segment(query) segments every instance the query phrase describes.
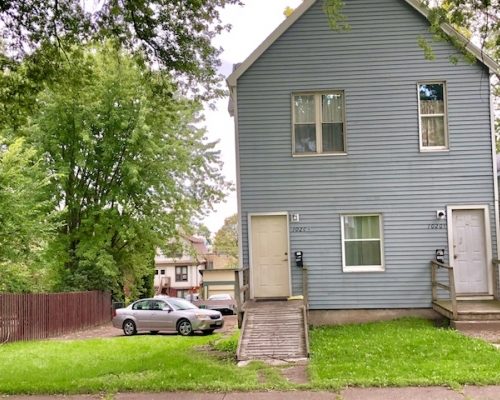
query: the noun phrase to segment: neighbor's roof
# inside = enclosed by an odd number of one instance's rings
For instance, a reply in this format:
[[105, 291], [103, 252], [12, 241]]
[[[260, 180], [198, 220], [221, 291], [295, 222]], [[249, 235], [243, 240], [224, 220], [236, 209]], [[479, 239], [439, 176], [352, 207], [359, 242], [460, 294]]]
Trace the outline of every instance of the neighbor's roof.
[[196, 252], [196, 254], [202, 256], [208, 253], [208, 250], [205, 244], [205, 242], [203, 238], [199, 238], [194, 236], [189, 236], [191, 237], [187, 237], [187, 238], [191, 243]]
[[[250, 55], [250, 56], [235, 69], [227, 79], [227, 82], [230, 87], [236, 86], [238, 78], [291, 26], [317, 1], [315, 0], [304, 0], [302, 4], [274, 30]], [[472, 43], [464, 36], [451, 26], [443, 23], [442, 28], [446, 34], [455, 37], [466, 44], [466, 49], [480, 61], [484, 64], [494, 73], [500, 73], [500, 65], [478, 47]], [[420, 4], [418, 0], [403, 0], [425, 17], [428, 18], [428, 10]]]

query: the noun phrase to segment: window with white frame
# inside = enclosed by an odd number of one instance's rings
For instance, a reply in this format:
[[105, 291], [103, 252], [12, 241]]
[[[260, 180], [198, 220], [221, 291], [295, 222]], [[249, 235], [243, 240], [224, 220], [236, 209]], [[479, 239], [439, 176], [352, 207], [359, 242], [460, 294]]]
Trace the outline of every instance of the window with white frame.
[[298, 93], [293, 95], [293, 154], [298, 155], [330, 154], [341, 153], [345, 153], [345, 126], [344, 93], [341, 91], [331, 91], [333, 92], [313, 93]]
[[420, 146], [421, 150], [448, 150], [447, 108], [446, 95], [446, 86], [444, 82], [420, 82], [418, 86], [419, 112], [420, 140]]
[[365, 215], [345, 215], [341, 217], [342, 233], [343, 268], [345, 272], [384, 271], [383, 248], [382, 219], [381, 214]]

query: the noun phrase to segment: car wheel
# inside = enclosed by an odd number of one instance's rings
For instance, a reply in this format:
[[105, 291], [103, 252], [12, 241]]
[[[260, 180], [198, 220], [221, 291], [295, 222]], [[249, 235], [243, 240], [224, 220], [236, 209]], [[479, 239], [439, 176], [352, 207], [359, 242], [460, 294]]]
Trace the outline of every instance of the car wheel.
[[135, 323], [131, 320], [125, 320], [123, 324], [123, 330], [125, 335], [127, 336], [131, 336], [136, 334], [137, 332]]
[[180, 320], [177, 325], [177, 330], [180, 335], [184, 336], [188, 336], [192, 334], [193, 332], [192, 326], [190, 322], [188, 320], [184, 319], [182, 320]]
[[203, 333], [205, 335], [209, 335], [213, 334], [214, 330], [215, 329], [207, 329], [209, 330], [204, 330]]
[[159, 331], [157, 330], [153, 330], [149, 332], [153, 335], [155, 335], [159, 333]]

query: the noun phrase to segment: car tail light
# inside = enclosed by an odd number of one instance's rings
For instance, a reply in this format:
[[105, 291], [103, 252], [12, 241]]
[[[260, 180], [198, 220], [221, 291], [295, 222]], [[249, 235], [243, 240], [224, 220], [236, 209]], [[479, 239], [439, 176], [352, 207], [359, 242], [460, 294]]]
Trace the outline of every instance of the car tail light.
[[113, 318], [116, 317], [117, 313], [116, 314], [116, 310], [114, 307], [112, 310], [112, 316]]

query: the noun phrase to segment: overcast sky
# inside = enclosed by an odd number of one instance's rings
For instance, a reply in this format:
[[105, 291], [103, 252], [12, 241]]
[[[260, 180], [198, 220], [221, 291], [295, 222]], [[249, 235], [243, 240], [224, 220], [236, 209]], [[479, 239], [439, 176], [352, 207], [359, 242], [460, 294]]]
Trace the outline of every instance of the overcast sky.
[[[283, 11], [288, 6], [295, 8], [300, 4], [302, 0], [244, 0], [246, 4], [242, 6], [228, 6], [221, 12], [222, 22], [229, 23], [233, 26], [230, 32], [226, 32], [214, 40], [214, 45], [223, 47], [221, 73], [227, 77], [232, 70], [232, 65], [246, 59], [250, 54], [284, 19]], [[205, 113], [208, 136], [211, 141], [220, 139], [219, 148], [224, 165], [223, 172], [227, 179], [235, 183], [236, 177], [234, 138], [234, 122], [227, 112], [228, 98], [217, 101], [216, 110], [206, 109]], [[203, 221], [214, 234], [222, 226], [224, 219], [237, 211], [236, 192], [232, 192], [224, 203], [217, 205], [215, 211]]]

